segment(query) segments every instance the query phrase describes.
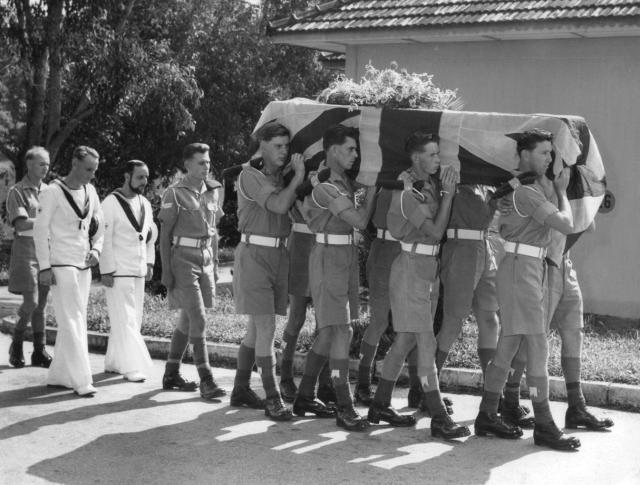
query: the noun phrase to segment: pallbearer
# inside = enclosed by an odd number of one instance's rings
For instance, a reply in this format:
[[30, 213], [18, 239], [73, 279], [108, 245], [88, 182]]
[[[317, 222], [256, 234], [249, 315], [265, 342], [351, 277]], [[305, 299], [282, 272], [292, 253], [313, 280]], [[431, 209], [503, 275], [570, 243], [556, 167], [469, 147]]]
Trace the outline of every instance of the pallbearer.
[[152, 365], [148, 350], [140, 333], [142, 321], [144, 297], [144, 282], [151, 280], [155, 258], [155, 244], [157, 233], [150, 202], [142, 195], [148, 183], [149, 171], [146, 164], [139, 160], [130, 160], [125, 165], [123, 185], [105, 198], [102, 204], [105, 223], [105, 234], [102, 256], [100, 262], [101, 280], [106, 289], [106, 298], [111, 330], [105, 360], [105, 371], [120, 373], [127, 380], [134, 382], [143, 382]]
[[[563, 169], [552, 183], [544, 176], [552, 159], [552, 134], [541, 130], [530, 130], [517, 137], [517, 151], [520, 158], [520, 172], [533, 172], [537, 179], [532, 185], [519, 186], [509, 195], [514, 210], [500, 218], [500, 231], [505, 240], [505, 255], [500, 264], [497, 276], [497, 288], [501, 317], [501, 331], [495, 355], [487, 367], [483, 396], [475, 423], [475, 433], [480, 436], [491, 434], [504, 438], [514, 439], [522, 435], [521, 428], [506, 423], [497, 415], [499, 399], [511, 367], [511, 363], [521, 344], [527, 345], [527, 381], [535, 415], [534, 444], [572, 451], [580, 446], [579, 439], [564, 434], [557, 427], [550, 412], [549, 401], [548, 357], [549, 351], [546, 332], [545, 299], [545, 256], [554, 230], [567, 234], [573, 231], [573, 218], [566, 191], [569, 180], [569, 169]], [[555, 197], [558, 201], [557, 208], [552, 201]]]
[[412, 186], [406, 190], [394, 192], [387, 218], [387, 225], [392, 235], [400, 241], [401, 251], [392, 264], [390, 275], [390, 300], [396, 337], [384, 360], [382, 373], [368, 416], [371, 422], [385, 421], [394, 426], [412, 426], [415, 422], [415, 417], [398, 414], [391, 405], [392, 392], [406, 356], [413, 347], [417, 345], [418, 359], [417, 372], [422, 384], [425, 406], [432, 417], [431, 424], [431, 436], [451, 439], [470, 435], [467, 426], [457, 425], [450, 417], [440, 394], [435, 361], [436, 340], [434, 335], [431, 308], [431, 295], [437, 280], [439, 243], [447, 224], [458, 176], [451, 167], [441, 171], [440, 181], [435, 176], [440, 169], [438, 136], [430, 133], [416, 132], [407, 139], [405, 149], [411, 160], [413, 166], [399, 177], [408, 182], [421, 181], [425, 184], [419, 190]]
[[[296, 197], [295, 190], [302, 182], [304, 177], [304, 164], [301, 154], [293, 154], [290, 164], [294, 174], [288, 186], [284, 186], [283, 169], [288, 160], [290, 135], [287, 128], [274, 121], [261, 127], [256, 134], [263, 162], [260, 169], [247, 164], [238, 177], [238, 229], [241, 234], [241, 241], [235, 251], [233, 287], [236, 313], [248, 315], [247, 330], [239, 349], [236, 375], [231, 400], [231, 406], [245, 406], [264, 410], [265, 414], [273, 420], [283, 421], [292, 419], [291, 410], [284, 404], [275, 380], [275, 358], [274, 354], [275, 314], [286, 315], [287, 305], [289, 256], [286, 247], [286, 241], [291, 225], [288, 212]], [[255, 361], [259, 370], [267, 400], [261, 400], [250, 387], [250, 376]]]
[[293, 408], [293, 412], [303, 417], [307, 411], [321, 417], [331, 417], [334, 413], [315, 398], [315, 384], [321, 369], [328, 358], [336, 392], [337, 406], [336, 421], [338, 426], [355, 431], [365, 430], [370, 423], [355, 411], [349, 381], [349, 349], [353, 331], [350, 324], [349, 294], [357, 274], [358, 259], [356, 248], [353, 243], [353, 230], [366, 228], [373, 209], [375, 198], [375, 187], [368, 187], [362, 205], [357, 209], [354, 204], [354, 190], [352, 182], [344, 172], [352, 167], [357, 157], [357, 130], [336, 124], [325, 131], [323, 138], [326, 166], [331, 170], [329, 179], [315, 186], [311, 194], [304, 199], [303, 214], [309, 227], [315, 233], [315, 242], [309, 258], [310, 288], [319, 329], [312, 348], [308, 353], [303, 376]]

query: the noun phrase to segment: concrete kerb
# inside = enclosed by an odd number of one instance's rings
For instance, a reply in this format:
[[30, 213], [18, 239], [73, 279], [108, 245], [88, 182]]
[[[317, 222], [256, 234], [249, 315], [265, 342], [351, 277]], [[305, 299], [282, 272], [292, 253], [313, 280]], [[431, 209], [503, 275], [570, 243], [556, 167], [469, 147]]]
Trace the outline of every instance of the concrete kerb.
[[[593, 406], [618, 407], [640, 411], [640, 386], [620, 384], [605, 382], [583, 381], [583, 391], [588, 404]], [[481, 392], [483, 383], [482, 374], [479, 370], [456, 368], [444, 368], [441, 375], [440, 380], [442, 389], [448, 391], [470, 391], [476, 393]], [[237, 359], [238, 345], [223, 343], [207, 343], [210, 361], [214, 364], [234, 367]], [[170, 343], [169, 339], [161, 338], [143, 337], [152, 357], [158, 359], [165, 359], [168, 354]], [[89, 331], [88, 336], [89, 349], [93, 352], [105, 354], [109, 336], [99, 332]], [[556, 400], [566, 400], [566, 391], [564, 379], [556, 377], [550, 377], [550, 398]], [[15, 324], [15, 316], [3, 317], [0, 323], [0, 329], [3, 333], [12, 334]], [[302, 374], [306, 354], [296, 352], [293, 364], [295, 373]], [[46, 339], [48, 344], [54, 345], [57, 332], [56, 327], [46, 327]], [[353, 375], [357, 374], [359, 361], [355, 359], [350, 359], [350, 371]], [[383, 362], [377, 361], [376, 366], [376, 375], [380, 373]], [[526, 383], [523, 378], [521, 386], [522, 393], [526, 395], [527, 391]], [[408, 372], [406, 364], [401, 373], [402, 378], [408, 378]], [[25, 339], [31, 339], [31, 330], [29, 327], [25, 333]], [[281, 358], [281, 352], [276, 348], [276, 356], [279, 365]]]

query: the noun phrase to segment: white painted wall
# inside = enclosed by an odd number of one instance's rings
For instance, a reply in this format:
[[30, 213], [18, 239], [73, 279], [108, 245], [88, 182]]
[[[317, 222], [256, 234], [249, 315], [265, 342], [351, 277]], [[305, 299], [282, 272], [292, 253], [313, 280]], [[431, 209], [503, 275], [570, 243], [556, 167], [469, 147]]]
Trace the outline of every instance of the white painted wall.
[[620, 38], [496, 41], [458, 43], [351, 46], [347, 49], [346, 74], [358, 80], [363, 74], [365, 65], [371, 60], [376, 68], [387, 67], [392, 60], [412, 72], [428, 72], [435, 75], [436, 84], [448, 88], [456, 88], [466, 101], [465, 110], [529, 113], [577, 114], [585, 118], [598, 143], [607, 172], [608, 186], [617, 200], [614, 211], [596, 216], [596, 233], [584, 235], [572, 251], [585, 299], [585, 311], [626, 318], [640, 318], [640, 177], [640, 38]]

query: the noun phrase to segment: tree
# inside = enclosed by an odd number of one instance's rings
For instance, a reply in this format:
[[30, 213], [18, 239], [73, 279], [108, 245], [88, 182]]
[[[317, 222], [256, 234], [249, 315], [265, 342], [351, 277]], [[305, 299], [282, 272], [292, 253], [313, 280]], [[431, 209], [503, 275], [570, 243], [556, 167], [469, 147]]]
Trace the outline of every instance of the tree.
[[[11, 88], [0, 94], [0, 144], [15, 160], [32, 144], [46, 145], [52, 155], [52, 169], [63, 174], [73, 145], [88, 144], [96, 148], [105, 162], [99, 171], [98, 185], [104, 192], [118, 184], [118, 166], [127, 159], [138, 158], [148, 162], [154, 175], [168, 178], [174, 170], [182, 147], [193, 140], [211, 144], [216, 172], [248, 157], [247, 140], [262, 108], [272, 99], [294, 96], [313, 96], [327, 84], [327, 78], [316, 61], [314, 51], [272, 44], [265, 34], [261, 7], [247, 3], [228, 0], [157, 0], [151, 3], [137, 0], [8, 0], [0, 3], [0, 40], [10, 46], [0, 63], [0, 81]], [[2, 112], [9, 114], [3, 124]]]

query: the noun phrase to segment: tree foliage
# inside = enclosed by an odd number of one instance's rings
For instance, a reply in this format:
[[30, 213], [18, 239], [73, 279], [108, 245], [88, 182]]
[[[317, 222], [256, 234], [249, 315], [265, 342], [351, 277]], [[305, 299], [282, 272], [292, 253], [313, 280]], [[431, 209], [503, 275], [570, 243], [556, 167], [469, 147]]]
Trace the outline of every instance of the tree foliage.
[[[52, 169], [64, 173], [73, 145], [87, 144], [97, 148], [105, 162], [99, 171], [99, 186], [107, 191], [117, 184], [120, 163], [134, 157], [146, 161], [154, 175], [169, 176], [174, 170], [183, 146], [193, 140], [211, 144], [215, 172], [246, 158], [248, 137], [262, 109], [270, 100], [299, 96], [313, 96], [327, 85], [328, 79], [310, 50], [272, 44], [265, 35], [263, 11], [277, 15], [291, 7], [292, 2], [266, 1], [259, 6], [236, 0], [157, 0], [153, 2], [134, 0], [8, 0], [0, 3], [0, 42], [8, 47], [0, 55], [0, 147], [15, 160], [32, 144], [46, 145], [52, 155]], [[305, 2], [294, 2], [297, 9]]]

